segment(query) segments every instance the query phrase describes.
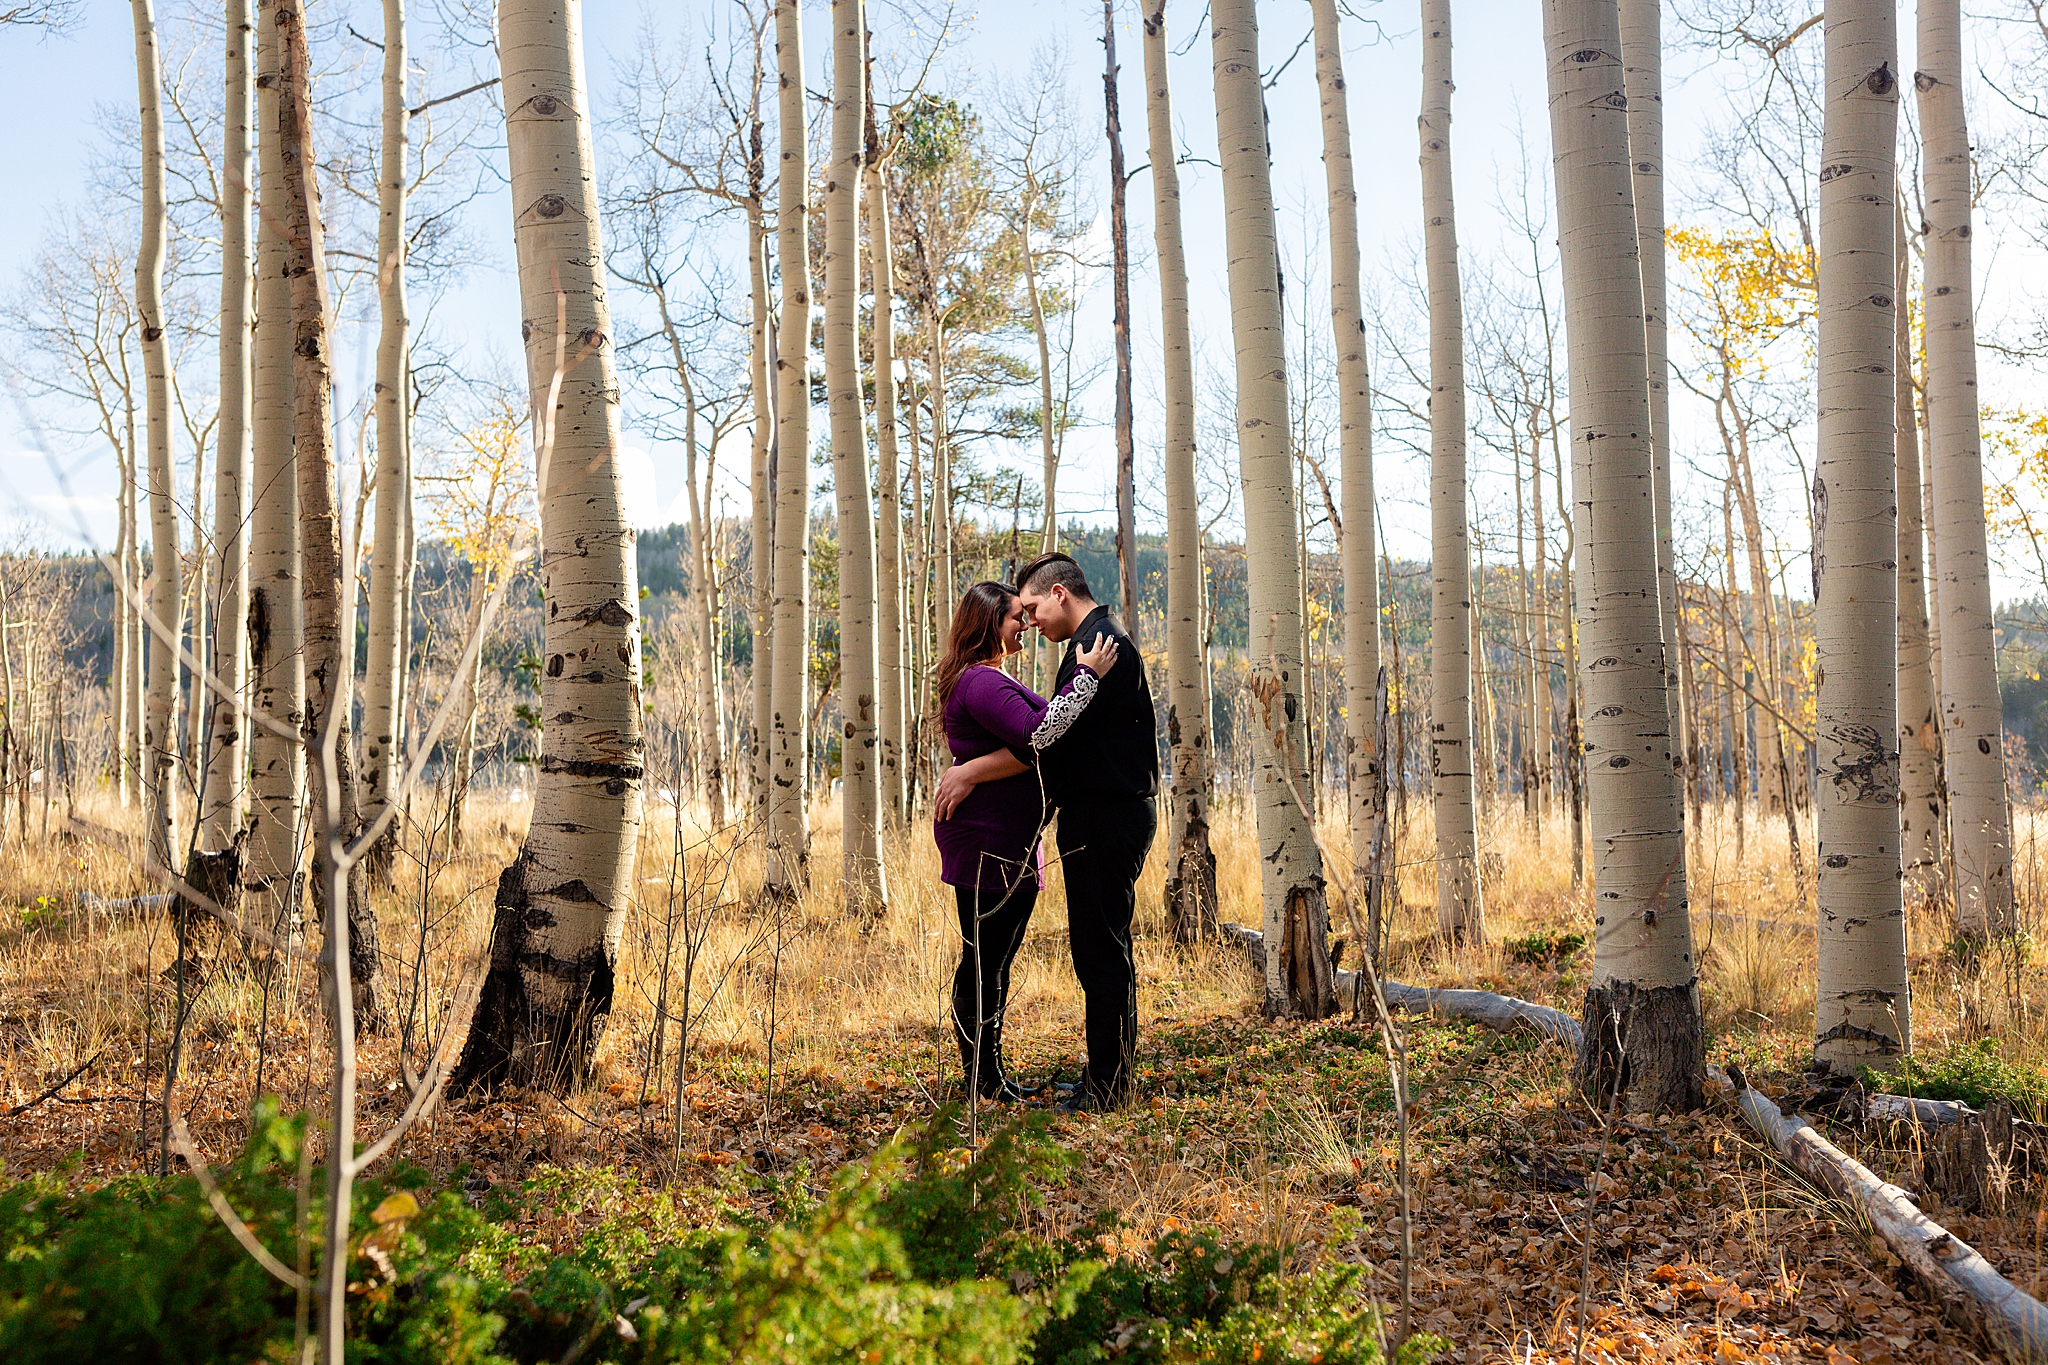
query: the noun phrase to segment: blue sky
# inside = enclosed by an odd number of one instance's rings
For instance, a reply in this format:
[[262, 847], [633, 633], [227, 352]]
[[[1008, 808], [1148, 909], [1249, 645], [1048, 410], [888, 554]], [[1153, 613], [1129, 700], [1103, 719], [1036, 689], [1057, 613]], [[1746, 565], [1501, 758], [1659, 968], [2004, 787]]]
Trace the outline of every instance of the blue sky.
[[[0, 238], [0, 288], [11, 288], [35, 250], [46, 214], [89, 197], [88, 151], [103, 142], [96, 109], [133, 107], [134, 83], [128, 6], [93, 0], [74, 32], [60, 37], [0, 34], [0, 61], [20, 108], [36, 110], [34, 135], [0, 140], [0, 180], [22, 195], [12, 232]], [[1487, 0], [1457, 10], [1453, 144], [1467, 292], [1476, 273], [1501, 268], [1505, 229], [1496, 207], [1524, 154], [1540, 166], [1549, 158], [1538, 5]], [[1400, 276], [1420, 234], [1415, 117], [1420, 91], [1417, 22], [1412, 8], [1361, 4], [1347, 23], [1347, 70], [1368, 275]], [[1087, 130], [1101, 130], [1101, 7], [1057, 2], [962, 8], [967, 31], [933, 83], [972, 96], [1002, 75], [1021, 75], [1037, 46], [1056, 39], [1066, 52], [1069, 96]], [[482, 254], [436, 311], [435, 325], [459, 353], [481, 366], [516, 356], [518, 328], [508, 201], [502, 191], [481, 196], [465, 212]], [[1282, 238], [1297, 242], [1321, 215], [1323, 184], [1312, 50], [1302, 50], [1269, 94]], [[1685, 185], [1709, 127], [1730, 105], [1712, 55], [1679, 47], [1674, 22], [1667, 18], [1667, 173], [1674, 222], [1691, 210]], [[1220, 191], [1215, 170], [1195, 163], [1183, 167], [1187, 244], [1197, 334], [1210, 336], [1215, 361], [1228, 362]], [[0, 404], [0, 517], [44, 528], [49, 544], [76, 543], [43, 461], [12, 403]], [[1145, 381], [1156, 350], [1156, 296], [1149, 267], [1150, 185], [1140, 176], [1130, 194], [1140, 459], [1158, 390]], [[601, 121], [616, 94], [616, 68], [637, 49], [650, 13], [636, 5], [591, 1], [584, 10], [593, 110]], [[667, 520], [681, 486], [680, 449], [631, 431], [636, 414], [632, 392], [626, 395], [629, 445], [630, 502], [650, 524]], [[1394, 442], [1381, 443], [1379, 479], [1390, 545], [1396, 553], [1426, 554], [1425, 521], [1407, 513], [1426, 496], [1426, 471]], [[1062, 479], [1062, 510], [1084, 520], [1106, 519], [1111, 504], [1112, 436], [1097, 425], [1074, 435]], [[1213, 159], [1214, 130], [1207, 31], [1172, 65], [1177, 121], [1192, 156]], [[1117, 23], [1127, 155], [1134, 166], [1144, 160], [1142, 60], [1136, 5], [1120, 0]], [[1991, 297], [2009, 308], [2032, 307], [2045, 273], [2038, 255], [2015, 247], [1979, 253]], [[1263, 52], [1269, 67], [1286, 58], [1309, 28], [1306, 4], [1262, 3]], [[74, 488], [97, 534], [111, 540], [114, 474], [111, 456], [86, 464]], [[876, 3], [869, 14], [879, 49], [916, 52], [923, 41], [896, 8]], [[369, 330], [352, 327], [339, 338], [336, 377], [344, 388], [367, 382]], [[807, 84], [824, 88], [829, 35], [824, 4], [808, 5]], [[1089, 292], [1079, 320], [1084, 345], [1106, 353], [1110, 329], [1107, 286]], [[675, 37], [704, 31], [710, 0], [660, 6], [651, 23]], [[1674, 443], [1681, 454], [1707, 437], [1699, 412], [1676, 399]], [[1174, 0], [1168, 22], [1183, 44], [1204, 7]], [[375, 37], [381, 22], [374, 4], [340, 5], [359, 32]], [[2030, 382], [1992, 368], [1987, 371], [1986, 395]], [[50, 434], [60, 454], [90, 454], [91, 442]], [[1106, 384], [1087, 396], [1094, 417], [1107, 414]], [[441, 91], [457, 78], [445, 69], [423, 83]], [[1019, 468], [1036, 471], [1036, 449], [1016, 452]], [[1480, 467], [1474, 493], [1504, 472]], [[1161, 503], [1140, 493], [1141, 523]], [[1099, 140], [1092, 175], [1107, 178]], [[1900, 32], [1910, 62], [1910, 10]], [[1996, 223], [1978, 241], [1997, 244]], [[1157, 481], [1146, 462], [1140, 482]], [[314, 8], [333, 15], [337, 0]]]

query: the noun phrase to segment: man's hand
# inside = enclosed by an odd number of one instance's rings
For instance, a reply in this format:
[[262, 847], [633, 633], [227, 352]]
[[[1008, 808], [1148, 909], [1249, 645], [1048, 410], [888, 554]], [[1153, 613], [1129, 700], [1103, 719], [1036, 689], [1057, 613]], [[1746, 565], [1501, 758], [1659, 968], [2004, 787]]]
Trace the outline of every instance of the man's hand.
[[937, 820], [943, 822], [949, 818], [974, 787], [985, 781], [992, 781], [1026, 772], [1030, 769], [1008, 749], [1000, 749], [994, 752], [953, 766], [944, 773], [934, 795], [934, 813]]
[[967, 765], [955, 765], [942, 776], [934, 795], [935, 818], [941, 822], [948, 820], [961, 801], [979, 784], [968, 772]]

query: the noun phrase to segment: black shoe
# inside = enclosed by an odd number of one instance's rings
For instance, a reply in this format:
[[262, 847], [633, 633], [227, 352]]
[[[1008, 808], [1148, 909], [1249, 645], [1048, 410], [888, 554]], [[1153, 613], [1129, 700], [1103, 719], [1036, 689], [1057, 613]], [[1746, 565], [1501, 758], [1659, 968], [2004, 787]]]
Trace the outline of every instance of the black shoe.
[[1070, 1088], [1059, 1101], [1057, 1107], [1061, 1112], [1075, 1114], [1105, 1112], [1113, 1107], [1100, 1096], [1092, 1087], [1082, 1084]]
[[1011, 1079], [1005, 1078], [994, 1084], [984, 1084], [979, 1091], [980, 1101], [984, 1103], [1013, 1104], [1025, 1103], [1041, 1092], [1041, 1087], [1023, 1085]]

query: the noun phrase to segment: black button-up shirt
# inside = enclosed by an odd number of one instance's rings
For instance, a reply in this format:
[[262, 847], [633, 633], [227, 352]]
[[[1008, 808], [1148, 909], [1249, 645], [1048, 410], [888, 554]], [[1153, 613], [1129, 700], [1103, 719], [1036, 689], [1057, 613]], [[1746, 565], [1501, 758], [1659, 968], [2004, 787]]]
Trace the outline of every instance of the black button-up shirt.
[[1118, 644], [1118, 657], [1091, 702], [1062, 737], [1039, 756], [1048, 799], [1055, 806], [1076, 806], [1152, 798], [1160, 786], [1156, 718], [1143, 659], [1131, 638], [1113, 621], [1108, 606], [1096, 606], [1070, 638], [1058, 672], [1055, 691], [1066, 686], [1075, 674], [1077, 653], [1107, 634]]

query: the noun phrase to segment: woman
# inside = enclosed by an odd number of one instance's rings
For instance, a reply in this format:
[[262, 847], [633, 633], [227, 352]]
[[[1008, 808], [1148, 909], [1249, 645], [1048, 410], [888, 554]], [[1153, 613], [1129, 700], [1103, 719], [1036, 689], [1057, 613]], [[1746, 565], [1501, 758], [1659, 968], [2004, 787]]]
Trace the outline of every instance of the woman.
[[[1029, 1093], [1005, 1075], [1000, 1045], [1011, 963], [1022, 942], [1039, 888], [1038, 849], [1044, 802], [1036, 770], [977, 784], [948, 816], [933, 823], [945, 882], [955, 888], [964, 952], [954, 980], [953, 1013], [967, 1083], [985, 1100], [1017, 1101]], [[1116, 659], [1117, 645], [1105, 636], [1095, 648], [1079, 654], [1073, 681], [1049, 702], [1000, 670], [1000, 659], [1018, 651], [1027, 618], [1014, 590], [995, 582], [979, 582], [968, 589], [955, 612], [946, 651], [935, 673], [935, 710], [956, 764], [1006, 748], [1022, 757], [1053, 744], [1085, 708]]]

